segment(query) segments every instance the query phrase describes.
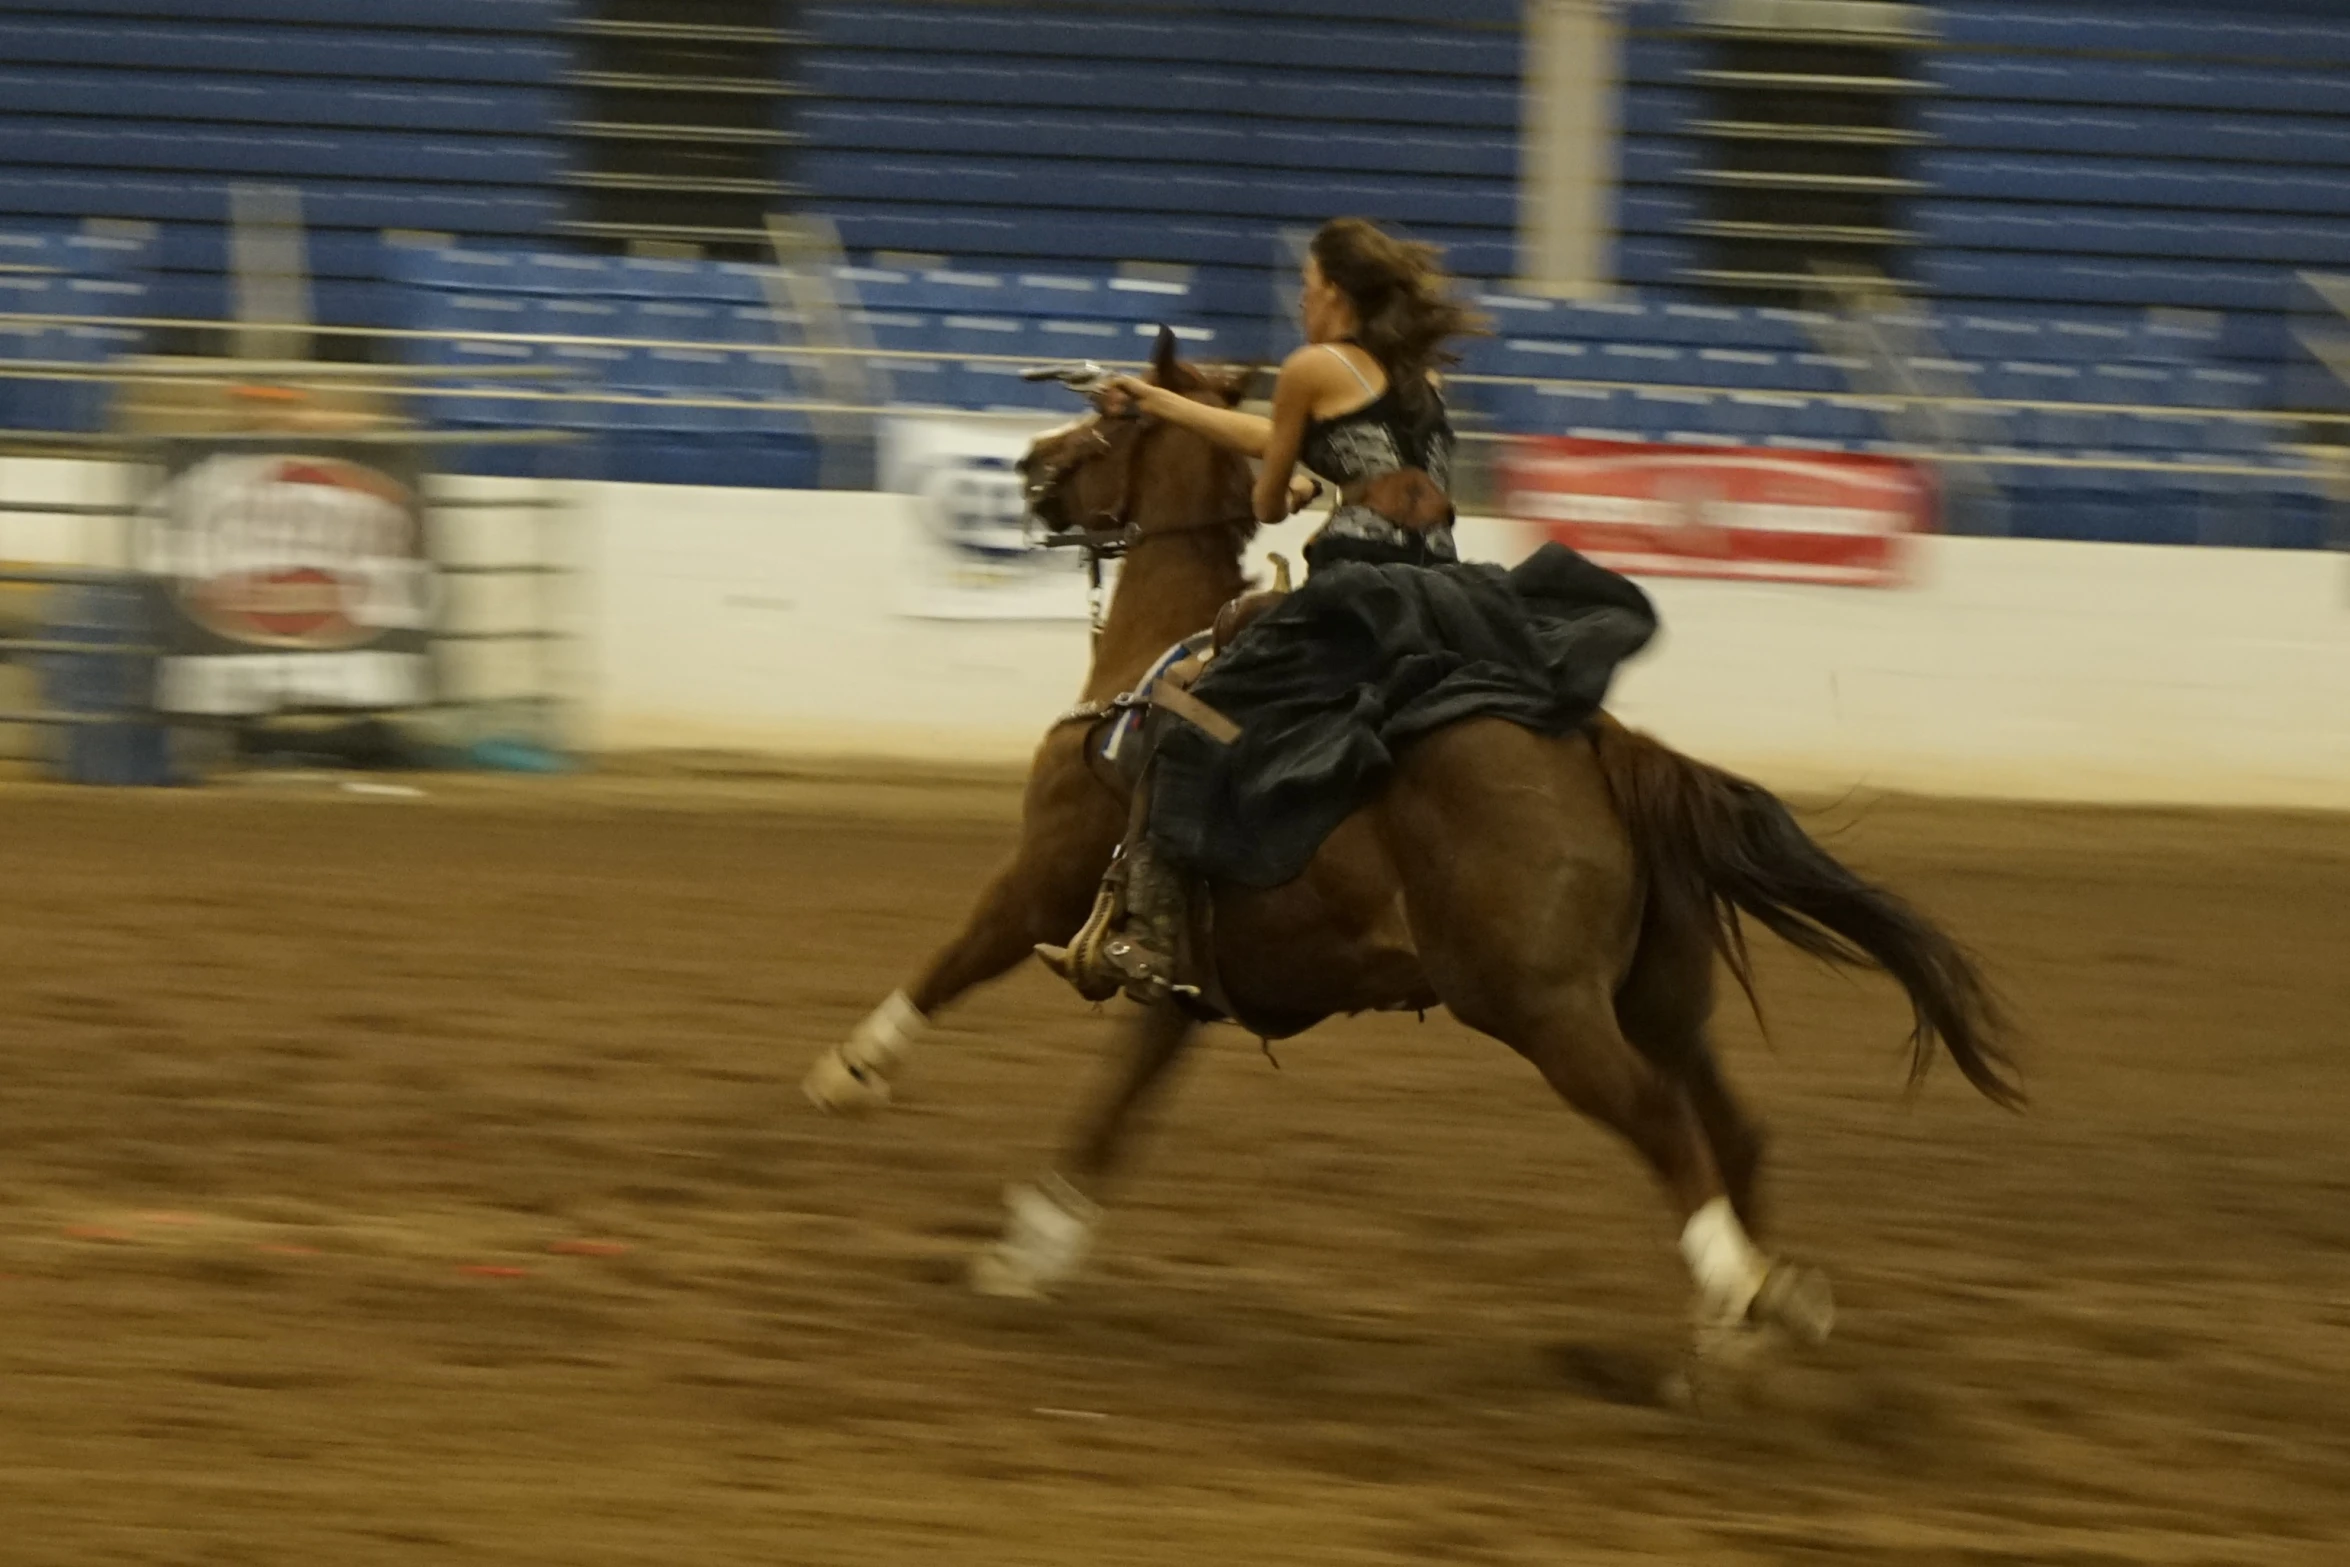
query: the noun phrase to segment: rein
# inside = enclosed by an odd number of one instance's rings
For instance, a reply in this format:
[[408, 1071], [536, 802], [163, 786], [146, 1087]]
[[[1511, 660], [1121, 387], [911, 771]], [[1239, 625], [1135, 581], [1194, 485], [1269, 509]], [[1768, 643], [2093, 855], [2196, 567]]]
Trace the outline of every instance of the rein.
[[[1136, 496], [1136, 479], [1148, 438], [1157, 428], [1155, 421], [1138, 429], [1128, 452], [1116, 506], [1096, 514], [1096, 519], [1063, 530], [1045, 531], [1039, 526], [1031, 535], [1035, 547], [1083, 550], [1088, 577], [1088, 610], [1092, 634], [1097, 640], [1105, 627], [1108, 606], [1103, 579], [1103, 562], [1123, 559], [1129, 553], [1155, 541], [1222, 530], [1241, 540], [1257, 526], [1254, 516], [1208, 519], [1145, 530], [1131, 518]], [[1110, 450], [1112, 444], [1097, 424], [1091, 433], [1097, 450], [1057, 464], [1034, 479], [1028, 489], [1029, 519], [1036, 524], [1035, 504], [1057, 488], [1072, 470]]]
[[1103, 579], [1103, 562], [1122, 559], [1145, 544], [1224, 529], [1237, 539], [1256, 526], [1254, 516], [1243, 519], [1215, 518], [1145, 530], [1132, 521], [1108, 528], [1080, 528], [1043, 535], [1035, 541], [1041, 548], [1074, 548], [1084, 551], [1088, 580], [1088, 609], [1092, 635], [1098, 639], [1106, 623], [1108, 606]]

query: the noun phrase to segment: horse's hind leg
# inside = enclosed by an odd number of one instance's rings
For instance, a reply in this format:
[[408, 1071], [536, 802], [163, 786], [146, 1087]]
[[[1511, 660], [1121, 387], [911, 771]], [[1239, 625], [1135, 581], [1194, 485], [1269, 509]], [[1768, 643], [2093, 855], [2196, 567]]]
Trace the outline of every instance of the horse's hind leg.
[[1690, 1269], [1707, 1338], [1773, 1319], [1805, 1337], [1824, 1336], [1833, 1309], [1817, 1276], [1773, 1265], [1743, 1225], [1686, 1081], [1636, 1049], [1620, 1022], [1616, 994], [1637, 961], [1640, 916], [1637, 875], [1604, 785], [1584, 750], [1544, 745], [1505, 727], [1461, 725], [1417, 743], [1384, 803], [1387, 842], [1396, 862], [1429, 978], [1455, 1016], [1524, 1054], [1568, 1104], [1625, 1138], [1651, 1166], [1681, 1222], [1680, 1250]]
[[1131, 1027], [1127, 1051], [1115, 1077], [1085, 1116], [1071, 1150], [1059, 1166], [1033, 1185], [1014, 1186], [1007, 1194], [1007, 1219], [1003, 1237], [973, 1261], [971, 1283], [983, 1294], [1040, 1299], [1074, 1274], [1088, 1251], [1105, 1185], [1123, 1158], [1135, 1119], [1163, 1089], [1170, 1073], [1196, 1037], [1197, 1024], [1173, 1002], [1162, 1002], [1141, 1012]]
[[1551, 994], [1544, 1003], [1489, 1030], [1528, 1058], [1567, 1103], [1625, 1138], [1649, 1163], [1682, 1221], [1680, 1249], [1697, 1291], [1701, 1345], [1743, 1339], [1749, 1327], [1770, 1322], [1814, 1343], [1825, 1338], [1832, 1323], [1833, 1305], [1823, 1276], [1774, 1261], [1763, 1252], [1741, 1220], [1734, 1195], [1716, 1160], [1713, 1139], [1686, 1080], [1671, 1074], [1636, 1049], [1620, 1029], [1613, 998], [1596, 984]]
[[1738, 1102], [1722, 1075], [1710, 1042], [1710, 1021], [1715, 999], [1715, 952], [1705, 934], [1667, 927], [1653, 912], [1643, 929], [1631, 972], [1614, 999], [1620, 1030], [1651, 1064], [1681, 1085], [1703, 1131], [1728, 1198], [1750, 1234], [1759, 1239], [1764, 1231], [1759, 1177], [1766, 1140], [1763, 1131]]

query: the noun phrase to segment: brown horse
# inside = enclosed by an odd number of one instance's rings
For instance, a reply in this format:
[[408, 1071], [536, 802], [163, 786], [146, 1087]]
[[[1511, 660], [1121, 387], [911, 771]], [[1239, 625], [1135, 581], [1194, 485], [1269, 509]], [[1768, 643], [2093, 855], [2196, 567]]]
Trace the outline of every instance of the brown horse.
[[[1723, 1081], [1708, 1039], [1717, 957], [1751, 993], [1741, 913], [1821, 959], [1890, 973], [1914, 1004], [1913, 1069], [1923, 1071], [1939, 1041], [1969, 1080], [1995, 1101], [2013, 1104], [1998, 1009], [1965, 952], [1899, 898], [1854, 876], [1819, 848], [1765, 789], [1684, 757], [1603, 717], [1577, 735], [1549, 739], [1500, 720], [1460, 722], [1406, 748], [1386, 785], [1329, 838], [1303, 876], [1274, 890], [1216, 887], [1211, 898], [1214, 963], [1236, 1014], [1253, 1031], [1282, 1038], [1339, 1013], [1441, 1007], [1524, 1055], [1571, 1106], [1616, 1131], [1650, 1164], [1671, 1204], [1695, 1286], [1702, 1341], [1743, 1343], [1773, 1326], [1816, 1341], [1833, 1314], [1824, 1279], [1763, 1254], [1757, 1183], [1763, 1138]], [[1097, 701], [1131, 688], [1172, 644], [1203, 629], [1245, 585], [1240, 560], [1250, 533], [1246, 463], [1177, 426], [1092, 418], [1038, 440], [1022, 466], [1047, 526], [1132, 541], [1084, 695]], [[807, 1093], [828, 1110], [876, 1109], [910, 1045], [941, 1008], [1082, 924], [1126, 823], [1128, 807], [1086, 759], [1091, 725], [1067, 720], [1047, 734], [1028, 785], [1021, 841], [956, 939], [809, 1073]], [[1196, 1023], [1173, 1003], [1138, 1015], [1122, 1073], [1088, 1114], [1058, 1171], [1012, 1193], [1005, 1235], [974, 1265], [974, 1284], [995, 1293], [1044, 1295], [1077, 1270], [1133, 1120], [1193, 1039]], [[1159, 384], [1229, 405], [1240, 382], [1178, 363], [1164, 335], [1152, 371]]]

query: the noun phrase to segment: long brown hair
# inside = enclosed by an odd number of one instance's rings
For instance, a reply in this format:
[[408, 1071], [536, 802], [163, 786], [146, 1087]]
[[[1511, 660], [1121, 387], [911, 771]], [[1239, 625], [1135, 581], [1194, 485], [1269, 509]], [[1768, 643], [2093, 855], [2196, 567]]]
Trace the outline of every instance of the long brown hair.
[[1425, 406], [1430, 372], [1458, 361], [1447, 345], [1453, 337], [1485, 334], [1488, 320], [1453, 297], [1453, 282], [1443, 268], [1438, 246], [1397, 239], [1363, 218], [1345, 217], [1327, 221], [1313, 237], [1309, 249], [1324, 278], [1339, 289], [1355, 308], [1359, 326], [1354, 340], [1380, 363], [1407, 406]]

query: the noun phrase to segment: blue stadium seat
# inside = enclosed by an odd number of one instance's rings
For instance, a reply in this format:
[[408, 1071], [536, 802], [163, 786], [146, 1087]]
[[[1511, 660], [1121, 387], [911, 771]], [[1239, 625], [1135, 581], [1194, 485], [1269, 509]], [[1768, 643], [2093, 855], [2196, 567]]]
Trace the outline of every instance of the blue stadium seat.
[[1951, 100], [1980, 99], [2060, 103], [2065, 105], [2110, 104], [2134, 108], [2155, 102], [2174, 107], [2259, 112], [2339, 115], [2350, 110], [2350, 78], [2330, 71], [2191, 65], [2175, 61], [2106, 61], [2068, 58], [2039, 60], [2009, 55], [1989, 57], [1953, 51], [1933, 51], [1924, 56], [1925, 77]]
[[2231, 460], [2265, 457], [2283, 436], [2283, 430], [2271, 421], [2241, 418], [2233, 419], [2213, 418], [2204, 421], [2202, 443], [2205, 450]]
[[525, 292], [572, 297], [599, 295], [613, 291], [613, 270], [611, 261], [601, 256], [555, 252], [532, 252], [514, 256], [509, 287]]
[[951, 314], [941, 317], [939, 342], [948, 353], [960, 356], [983, 355], [1034, 358], [1030, 323], [1018, 317], [994, 315]]
[[1003, 314], [1012, 305], [1016, 291], [1011, 280], [1000, 274], [964, 272], [949, 269], [924, 272], [918, 280], [916, 307], [941, 314]]
[[2109, 417], [2107, 439], [2116, 448], [2165, 454], [2190, 455], [2207, 450], [2207, 434], [2204, 421], [2181, 415], [2116, 414]]
[[1694, 347], [1740, 347], [1751, 341], [1743, 311], [1727, 307], [1685, 304], [1668, 304], [1652, 321], [1657, 341]]
[[93, 130], [88, 122], [0, 118], [0, 163], [21, 167], [182, 170], [200, 174], [422, 180], [454, 184], [543, 184], [560, 178], [568, 163], [559, 141], [505, 137], [310, 130], [295, 136], [282, 131], [179, 126], [166, 129], [127, 123]]
[[471, 292], [511, 291], [519, 287], [521, 271], [519, 258], [510, 252], [447, 246], [392, 246], [386, 250], [386, 271], [393, 279], [423, 288], [462, 289]]
[[[136, 77], [140, 112], [156, 119], [300, 126], [394, 127], [410, 131], [544, 136], [562, 114], [562, 98], [551, 89], [371, 81], [364, 92], [353, 92], [349, 83], [318, 78], [143, 70]], [[123, 90], [123, 75], [111, 69], [0, 67], [0, 103], [19, 114], [79, 115]]]
[[62, 253], [62, 235], [12, 228], [0, 230], [0, 266], [18, 269], [57, 271], [70, 270], [70, 264]]
[[885, 390], [885, 400], [893, 404], [931, 407], [951, 405], [950, 369], [946, 361], [935, 359], [878, 358], [867, 362], [868, 379]]
[[1124, 324], [1096, 319], [1048, 319], [1037, 321], [1032, 334], [1032, 350], [1041, 362], [1109, 361], [1123, 357], [1131, 337]]
[[1596, 378], [1609, 381], [1650, 383], [1660, 385], [1689, 386], [1696, 380], [1687, 351], [1680, 348], [1651, 344], [1611, 342], [1600, 345], [1596, 361]]
[[1785, 363], [1788, 390], [1825, 394], [1847, 393], [1853, 389], [1857, 376], [1865, 370], [1865, 361], [1849, 357], [1809, 352], [1800, 352], [1789, 356]]
[[1717, 430], [1716, 397], [1712, 393], [1642, 387], [1631, 391], [1627, 413], [1631, 427], [1646, 439], [1664, 441], [1687, 435], [1725, 433]]
[[832, 277], [841, 299], [853, 307], [875, 310], [912, 310], [918, 308], [919, 290], [912, 274], [901, 270], [867, 267], [843, 266], [834, 269]]
[[2043, 324], [2035, 319], [1962, 314], [1944, 324], [1942, 341], [1955, 353], [1990, 362], [2035, 358], [2047, 351], [2042, 347]]
[[2120, 359], [2127, 356], [2136, 335], [2131, 327], [2117, 323], [2061, 318], [2048, 323], [2046, 343], [2052, 357], [2085, 362]]
[[715, 343], [727, 340], [729, 324], [721, 315], [719, 306], [689, 298], [651, 298], [637, 297], [628, 313], [628, 335], [649, 342], [694, 343]]
[[2004, 361], [1987, 370], [1979, 388], [1986, 395], [2006, 400], [2077, 402], [2087, 400], [2089, 385], [2087, 373], [2081, 366], [2047, 361]]
[[1594, 438], [1631, 437], [1637, 427], [1631, 393], [1607, 389], [1558, 386], [1544, 386], [1525, 389], [1525, 396], [1513, 405], [1525, 433], [1552, 435], [1574, 434]]
[[77, 316], [101, 316], [132, 317], [144, 314], [151, 290], [144, 282], [115, 277], [68, 276], [60, 280], [62, 288], [56, 299], [62, 313]]
[[1490, 320], [1495, 339], [1564, 337], [1576, 335], [1557, 326], [1554, 321], [1559, 303], [1547, 298], [1498, 292], [1475, 294], [1472, 304]]
[[1718, 433], [1733, 436], [1749, 444], [1760, 444], [1774, 433], [1795, 433], [1803, 412], [1808, 408], [1808, 399], [1783, 393], [1738, 391], [1717, 400], [1712, 428]]
[[636, 335], [634, 314], [623, 302], [586, 296], [574, 297], [550, 295], [533, 301], [531, 330], [555, 336], [609, 340]]
[[[416, 328], [435, 333], [526, 334], [537, 330], [538, 316], [536, 302], [518, 295], [429, 292], [414, 297]], [[426, 339], [416, 344], [416, 354], [430, 363], [455, 363], [451, 356], [465, 345]]]
[[1495, 374], [1548, 379], [1612, 379], [1596, 361], [1590, 344], [1525, 338], [1512, 338], [1495, 345], [1486, 358]]
[[2191, 363], [2208, 357], [2218, 351], [2222, 325], [2219, 319], [2204, 313], [2155, 313], [2142, 324], [2133, 351], [2133, 357], [2143, 360], [2174, 364]]
[[425, 33], [392, 36], [373, 28], [346, 28], [43, 22], [0, 22], [0, 56], [13, 62], [144, 69], [246, 71], [263, 60], [278, 74], [413, 81], [553, 84], [570, 66], [570, 52], [559, 45], [516, 38], [483, 39]]
[[1119, 276], [1108, 280], [1106, 302], [1113, 317], [1142, 325], [1183, 319], [1193, 313], [1195, 291], [1189, 284], [1166, 279]]
[[694, 296], [705, 301], [733, 305], [761, 305], [769, 302], [768, 282], [775, 269], [762, 263], [723, 261], [703, 264], [695, 284], [696, 292]]
[[849, 313], [852, 327], [876, 348], [894, 351], [922, 351], [943, 352], [940, 330], [934, 317], [907, 311], [861, 310]]
[[1650, 307], [1636, 301], [1576, 301], [1561, 303], [1556, 313], [1558, 335], [1565, 338], [1587, 341], [1655, 342], [1658, 336]]
[[[400, 0], [399, 15], [402, 25], [464, 31], [543, 33], [557, 31], [576, 17], [577, 0]], [[173, 0], [168, 13], [179, 21], [344, 24], [352, 14], [346, 0]], [[73, 0], [73, 10], [83, 14], [152, 17], [160, 10], [153, 0]]]
[[1697, 381], [1712, 387], [1760, 391], [1785, 390], [1790, 384], [1789, 370], [1779, 354], [1740, 349], [1706, 348], [1697, 351]]
[[801, 340], [805, 335], [805, 317], [793, 312], [779, 313], [767, 305], [736, 305], [717, 306], [719, 339], [733, 344], [772, 347]]
[[1026, 381], [1022, 377], [1023, 364], [962, 360], [953, 365], [950, 384], [956, 401], [963, 406], [977, 408], [1008, 408], [1065, 409], [1067, 391], [1051, 384]]
[[2350, 63], [2350, 28], [2314, 15], [2143, 10], [2135, 7], [2104, 10], [2062, 7], [2017, 9], [2002, 5], [1956, 4], [1938, 8], [1936, 30], [1945, 46], [1978, 49], [2260, 58], [2318, 63]]
[[1800, 433], [1816, 438], [1830, 439], [1845, 444], [1855, 444], [1877, 438], [1879, 429], [1872, 407], [1861, 400], [1847, 397], [1814, 399], [1801, 415]]
[[2205, 367], [2189, 369], [2185, 377], [2186, 402], [2192, 406], [2225, 409], [2254, 407], [2260, 402], [2266, 390], [2266, 378], [2254, 372]]
[[2088, 394], [2093, 400], [2133, 406], [2168, 406], [2184, 401], [2180, 377], [2175, 366], [2156, 364], [2096, 364], [2089, 367]]
[[[1251, 133], [1225, 131], [1238, 145], [1227, 149], [1236, 162], [1247, 158], [1263, 168], [1332, 171], [1378, 175], [1409, 174], [1509, 183], [1516, 179], [1518, 152], [1515, 136], [1489, 129], [1405, 125], [1386, 133], [1351, 130], [1341, 125], [1322, 125], [1307, 129], [1284, 129], [1276, 120]], [[1085, 129], [1083, 143], [1064, 150], [1081, 153], [1099, 148], [1104, 127], [1097, 125]], [[1186, 126], [1187, 144], [1193, 128]], [[1224, 138], [1210, 134], [1211, 143]]]
[[[545, 351], [545, 363], [566, 373], [550, 390], [582, 398], [612, 391], [629, 378], [626, 367], [635, 350], [608, 343], [555, 344]], [[542, 414], [557, 428], [604, 430], [626, 423], [621, 410], [607, 402], [584, 400], [545, 404]]]
[[1818, 342], [1817, 331], [1830, 318], [1819, 312], [1772, 307], [1747, 311], [1743, 340], [1738, 346], [1785, 354], [1814, 351]]
[[703, 264], [695, 261], [653, 257], [627, 256], [610, 261], [606, 277], [608, 290], [615, 295], [644, 300], [663, 299], [686, 301], [697, 298]]
[[1027, 272], [1010, 279], [1008, 309], [1031, 318], [1067, 319], [1100, 317], [1108, 314], [1106, 278], [1055, 272]]
[[[644, 384], [656, 390], [696, 397], [711, 397], [732, 391], [737, 380], [736, 357], [718, 348], [658, 347], [645, 349], [631, 361], [631, 368], [641, 374]], [[694, 427], [706, 427], [710, 422], [709, 415], [691, 411], [685, 415], [695, 421]]]

